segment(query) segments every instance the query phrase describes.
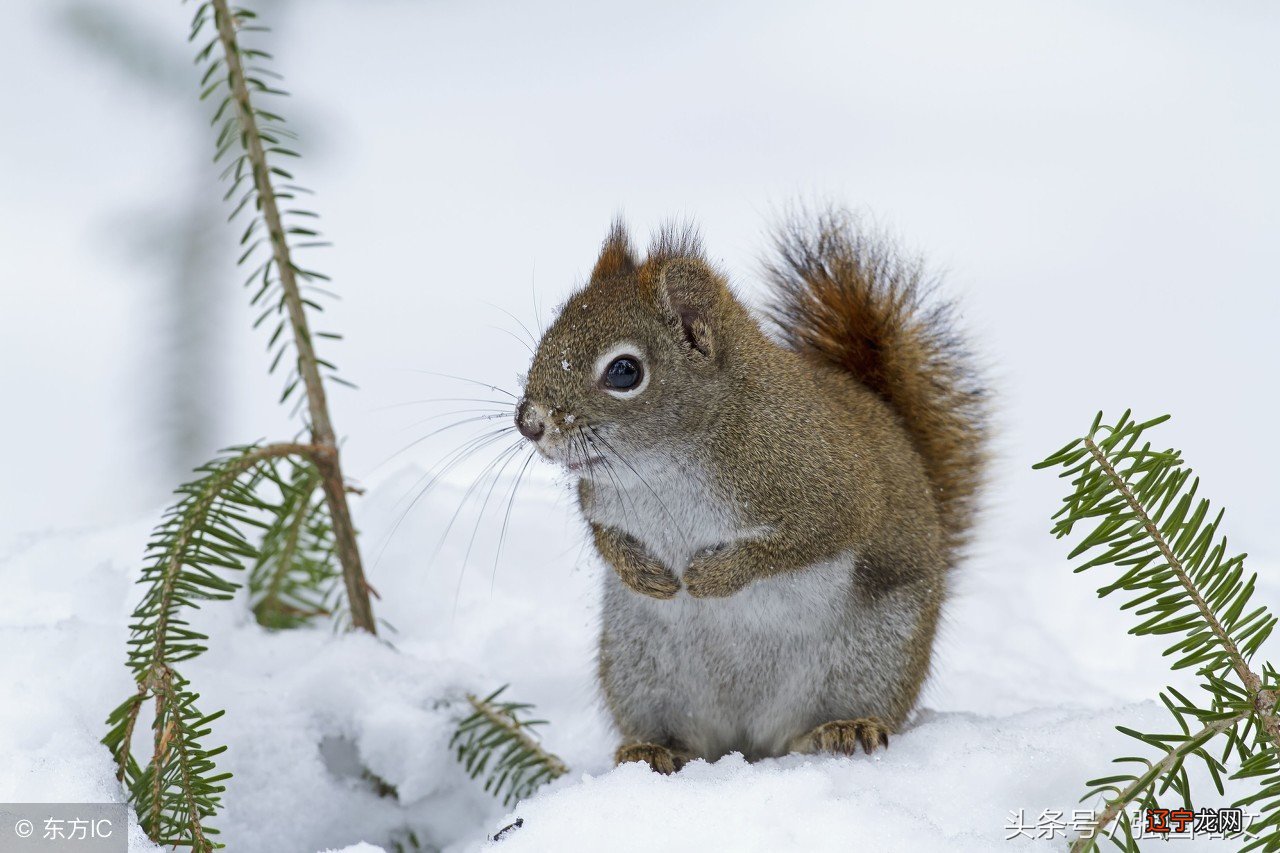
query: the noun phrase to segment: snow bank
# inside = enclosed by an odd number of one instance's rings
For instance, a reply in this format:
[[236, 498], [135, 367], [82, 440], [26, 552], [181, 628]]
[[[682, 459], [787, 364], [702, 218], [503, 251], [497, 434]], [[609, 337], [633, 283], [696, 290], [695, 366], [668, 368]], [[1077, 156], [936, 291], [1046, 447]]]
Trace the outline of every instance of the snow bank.
[[[230, 745], [218, 765], [233, 772], [217, 825], [230, 850], [269, 853], [432, 849], [473, 850], [841, 850], [990, 849], [1003, 845], [1010, 812], [1076, 809], [1084, 779], [1104, 773], [1111, 758], [1128, 750], [1114, 723], [1165, 729], [1164, 712], [1149, 699], [1164, 682], [1156, 646], [1123, 636], [1126, 621], [1047, 553], [1059, 551], [1038, 526], [1002, 532], [1000, 553], [979, 553], [957, 580], [922, 713], [883, 753], [849, 759], [794, 756], [750, 765], [738, 757], [692, 764], [674, 778], [659, 777], [638, 766], [610, 768], [615, 740], [597, 697], [593, 674], [597, 572], [561, 486], [539, 478], [521, 488], [500, 559], [494, 552], [502, 514], [493, 507], [477, 532], [468, 509], [431, 559], [465, 488], [451, 484], [410, 504], [422, 474], [406, 469], [359, 501], [359, 515], [380, 617], [396, 627], [380, 640], [317, 629], [269, 634], [253, 623], [242, 601], [207, 608], [193, 621], [213, 638], [207, 655], [183, 668], [201, 693], [203, 709], [226, 708], [209, 741]], [[95, 801], [120, 799], [109, 757], [99, 742], [106, 713], [132, 689], [123, 661], [127, 617], [140, 592], [134, 582], [151, 519], [118, 529], [25, 537], [0, 546], [7, 595], [0, 602], [0, 682], [0, 801]], [[509, 810], [483, 792], [459, 769], [447, 746], [466, 691], [486, 692], [508, 681], [512, 697], [533, 702], [548, 720], [544, 744], [566, 760], [573, 772]], [[1275, 584], [1261, 584], [1261, 600], [1277, 601]], [[489, 838], [519, 817], [521, 825], [492, 842]], [[154, 850], [136, 831], [131, 850]]]
[[888, 752], [848, 759], [793, 756], [749, 764], [735, 754], [711, 765], [696, 761], [674, 777], [662, 777], [634, 764], [535, 797], [516, 810], [524, 823], [491, 847], [505, 851], [567, 851], [731, 850], [741, 853], [781, 851], [918, 850], [990, 850], [1001, 845], [1010, 807], [1017, 805], [1033, 815], [1078, 788], [1080, 781], [1115, 744], [1108, 727], [1120, 718], [1132, 725], [1161, 724], [1155, 706], [1146, 704], [1104, 714], [1055, 711], [1030, 712], [1003, 720], [962, 713], [929, 715], [913, 730], [897, 738]]

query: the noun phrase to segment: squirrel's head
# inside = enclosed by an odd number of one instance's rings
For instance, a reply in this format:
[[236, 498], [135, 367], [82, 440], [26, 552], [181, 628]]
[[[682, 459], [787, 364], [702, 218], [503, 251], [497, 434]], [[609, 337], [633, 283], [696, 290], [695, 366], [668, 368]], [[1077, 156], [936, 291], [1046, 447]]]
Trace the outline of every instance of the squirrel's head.
[[706, 262], [693, 229], [666, 229], [654, 240], [644, 261], [637, 259], [622, 223], [614, 223], [586, 286], [570, 297], [538, 345], [516, 412], [516, 425], [544, 456], [584, 475], [598, 466], [610, 474], [624, 473], [638, 458], [675, 449], [683, 440], [693, 439], [717, 416], [717, 401], [732, 393], [733, 342], [744, 334], [744, 323], [758, 329], [723, 278]]

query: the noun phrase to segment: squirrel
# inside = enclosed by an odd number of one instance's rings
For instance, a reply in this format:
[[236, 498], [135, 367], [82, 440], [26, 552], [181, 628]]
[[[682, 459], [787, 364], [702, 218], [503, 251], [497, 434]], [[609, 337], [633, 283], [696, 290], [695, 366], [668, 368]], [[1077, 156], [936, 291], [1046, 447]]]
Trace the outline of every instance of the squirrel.
[[987, 424], [985, 395], [947, 304], [934, 302], [921, 265], [858, 229], [856, 218], [838, 209], [794, 215], [774, 233], [774, 251], [763, 272], [772, 293], [761, 324], [709, 260], [693, 228], [664, 228], [640, 259], [621, 221], [614, 221], [586, 285], [570, 296], [540, 340], [515, 411], [516, 428], [540, 453], [576, 476], [578, 503], [598, 555], [613, 569], [605, 574], [597, 669], [603, 695], [623, 738], [615, 762], [642, 761], [661, 773], [737, 751], [751, 761], [795, 752], [851, 754], [887, 745], [913, 709], [926, 676], [949, 575], [968, 539], [984, 465]]

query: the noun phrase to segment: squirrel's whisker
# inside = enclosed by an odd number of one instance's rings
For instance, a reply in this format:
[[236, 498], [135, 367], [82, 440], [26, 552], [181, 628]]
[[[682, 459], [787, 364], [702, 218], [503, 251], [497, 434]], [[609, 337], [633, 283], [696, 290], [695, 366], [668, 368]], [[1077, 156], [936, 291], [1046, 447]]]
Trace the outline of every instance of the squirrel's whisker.
[[518, 489], [529, 466], [536, 454], [536, 449], [530, 448], [527, 453], [525, 460], [518, 471], [507, 497], [507, 504], [495, 551], [493, 570], [491, 576], [491, 594], [494, 589], [499, 562], [507, 533], [514, 503]]
[[[517, 453], [522, 441], [517, 440], [499, 451], [478, 473], [472, 480], [464, 492], [428, 560], [428, 564], [433, 564], [438, 557], [444, 545], [448, 535], [471, 497], [501, 462], [503, 467], [496, 470], [499, 475], [507, 462]], [[481, 514], [483, 513], [484, 503], [481, 507]], [[469, 546], [467, 554], [471, 552]], [[466, 560], [464, 556], [464, 568]]]
[[476, 488], [489, 476], [490, 484], [477, 512], [475, 524], [460, 566], [452, 615], [456, 618], [466, 568], [489, 502], [497, 485], [510, 462], [518, 456], [523, 440], [517, 440], [501, 451], [477, 476], [460, 501], [458, 507], [445, 529], [428, 563], [434, 563], [462, 509]]
[[505, 395], [513, 399], [519, 399], [517, 395], [505, 389], [490, 383], [450, 374], [412, 368], [403, 368], [409, 371], [468, 383], [489, 389]]
[[[634, 498], [628, 490], [624, 489], [614, 470], [613, 463], [606, 454], [598, 454], [601, 466], [614, 488], [624, 507], [629, 505], [632, 513], [638, 516], [640, 512]], [[583, 441], [591, 443], [591, 437], [586, 434], [586, 430], [584, 426]]]
[[[605, 454], [599, 454], [601, 465], [606, 475], [610, 480], [621, 500], [625, 501], [630, 498], [629, 494], [623, 489], [615, 474], [611, 460]], [[586, 436], [584, 427], [583, 441], [590, 442], [590, 438]]]
[[[492, 444], [511, 432], [515, 431], [514, 425], [470, 438], [448, 453], [436, 465], [428, 469], [397, 502], [397, 506], [416, 490], [416, 494], [397, 518], [394, 524], [381, 543], [373, 564], [376, 567], [394, 535], [416, 503], [437, 483], [458, 464], [468, 458], [474, 453]], [[425, 486], [418, 488], [423, 481], [427, 481]], [[445, 459], [449, 460], [446, 465]]]
[[488, 420], [495, 420], [498, 416], [492, 415], [466, 418], [433, 430], [413, 440], [374, 466], [369, 472], [376, 471], [382, 467], [417, 445], [444, 432], [457, 427]]
[[427, 398], [390, 404], [370, 409], [369, 412], [379, 412], [412, 406], [448, 402], [486, 403], [501, 407], [511, 407], [510, 401], [481, 398]]
[[588, 441], [599, 441], [620, 461], [621, 461], [653, 496], [676, 530], [687, 543], [690, 537], [682, 524], [670, 510], [660, 495], [625, 457], [595, 429], [588, 427], [583, 429]]
[[528, 342], [510, 330], [494, 324], [487, 324], [487, 327], [506, 334], [522, 345], [531, 355], [535, 355], [534, 347]]
[[405, 425], [396, 431], [403, 432], [441, 418], [468, 414], [477, 416], [456, 422], [445, 429], [471, 422], [511, 418], [511, 411], [480, 408], [454, 410], [449, 412], [438, 413]]
[[623, 487], [615, 472], [613, 463], [606, 455], [600, 455], [600, 465], [616, 491], [620, 499], [624, 502], [631, 501], [633, 510], [635, 509], [633, 500], [628, 492]]
[[546, 329], [541, 318], [539, 305], [536, 290], [536, 270], [531, 270], [530, 285], [531, 298], [534, 314], [534, 319], [539, 332], [539, 340]]
[[[514, 313], [496, 304], [486, 301], [485, 304], [501, 312], [516, 322], [527, 335], [532, 348], [536, 348], [537, 344], [537, 338], [524, 322], [519, 319]], [[504, 329], [502, 331], [510, 331]]]

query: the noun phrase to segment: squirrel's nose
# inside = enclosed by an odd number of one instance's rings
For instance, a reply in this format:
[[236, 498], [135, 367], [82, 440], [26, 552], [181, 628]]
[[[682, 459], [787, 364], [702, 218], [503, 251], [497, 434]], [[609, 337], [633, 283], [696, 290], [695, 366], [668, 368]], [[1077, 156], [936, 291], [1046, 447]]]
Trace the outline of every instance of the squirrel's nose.
[[526, 438], [532, 441], [537, 441], [545, 434], [545, 422], [540, 415], [539, 407], [530, 404], [527, 399], [522, 399], [517, 407], [515, 415], [515, 424], [520, 433]]

